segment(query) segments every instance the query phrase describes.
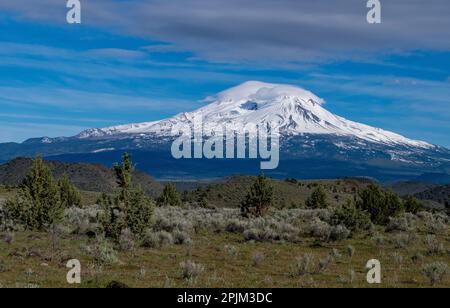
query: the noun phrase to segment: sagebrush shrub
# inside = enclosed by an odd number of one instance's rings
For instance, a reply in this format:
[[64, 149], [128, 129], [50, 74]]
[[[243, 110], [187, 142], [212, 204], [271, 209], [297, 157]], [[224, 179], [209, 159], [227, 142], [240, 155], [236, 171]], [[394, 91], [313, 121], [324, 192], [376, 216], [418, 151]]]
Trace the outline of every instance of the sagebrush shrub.
[[347, 239], [350, 235], [351, 233], [345, 226], [341, 225], [337, 225], [339, 226], [333, 226], [332, 228], [331, 226], [329, 239], [333, 241], [341, 241]]
[[426, 251], [428, 255], [439, 255], [445, 253], [445, 251], [444, 244], [439, 242], [434, 235], [427, 235], [424, 240], [424, 244], [425, 244], [427, 250]]
[[147, 248], [161, 248], [167, 246], [173, 245], [174, 243], [174, 239], [171, 233], [165, 231], [161, 231], [155, 232], [148, 230], [144, 236], [142, 245]]
[[318, 273], [322, 273], [326, 271], [332, 263], [333, 261], [333, 259], [331, 255], [328, 255], [328, 256], [320, 260], [319, 261], [318, 267], [317, 270]]
[[296, 258], [295, 263], [291, 266], [291, 270], [290, 274], [294, 277], [299, 276], [303, 276], [309, 274], [313, 272], [313, 270], [315, 259], [314, 255], [308, 253], [303, 255]]
[[142, 246], [146, 248], [148, 248], [155, 249], [160, 247], [159, 235], [151, 230], [147, 230], [142, 239]]
[[433, 263], [424, 265], [421, 270], [422, 274], [430, 280], [430, 284], [433, 286], [442, 281], [449, 272], [449, 268], [447, 264], [443, 262], [435, 262]]
[[354, 258], [353, 257], [355, 253], [355, 249], [352, 245], [348, 245], [347, 248], [347, 253], [350, 258]]
[[179, 245], [190, 244], [191, 242], [191, 240], [188, 233], [184, 231], [178, 231], [178, 230], [173, 233], [173, 240], [174, 244]]
[[253, 251], [251, 257], [253, 266], [258, 266], [264, 261], [265, 257], [264, 253], [257, 251]]
[[326, 242], [330, 239], [331, 233], [332, 232], [331, 227], [328, 223], [322, 221], [318, 218], [315, 218], [309, 225], [306, 229], [310, 236]]
[[415, 227], [413, 222], [412, 220], [408, 220], [406, 216], [403, 216], [399, 217], [391, 217], [389, 218], [389, 222], [386, 227], [386, 232], [402, 231], [403, 232], [413, 231]]
[[182, 262], [180, 263], [181, 273], [182, 278], [190, 280], [199, 277], [205, 270], [205, 269], [204, 265], [197, 263], [194, 262], [189, 260], [189, 261]]
[[116, 251], [112, 243], [105, 239], [100, 237], [98, 237], [93, 244], [85, 247], [86, 252], [93, 258], [94, 262], [100, 265], [107, 264], [105, 265], [115, 264], [119, 262], [118, 256]]
[[133, 233], [132, 233], [130, 229], [124, 229], [122, 231], [118, 241], [119, 245], [121, 251], [130, 251], [134, 250], [135, 246], [135, 237]]

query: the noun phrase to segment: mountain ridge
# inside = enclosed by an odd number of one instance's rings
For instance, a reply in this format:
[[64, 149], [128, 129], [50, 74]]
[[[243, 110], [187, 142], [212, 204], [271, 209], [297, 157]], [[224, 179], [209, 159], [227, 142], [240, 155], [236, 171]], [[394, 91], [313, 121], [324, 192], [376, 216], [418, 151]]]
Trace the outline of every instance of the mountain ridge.
[[99, 163], [109, 166], [114, 162], [119, 160], [123, 152], [133, 153], [136, 161], [142, 170], [153, 175], [157, 178], [175, 180], [179, 178], [198, 179], [208, 179], [236, 175], [255, 175], [261, 172], [258, 161], [246, 159], [227, 160], [223, 159], [174, 159], [171, 154], [171, 144], [177, 137], [172, 135], [172, 131], [178, 131], [190, 124], [192, 119], [200, 116], [206, 133], [226, 125], [237, 126], [249, 123], [265, 125], [269, 123], [280, 131], [280, 167], [267, 174], [277, 178], [285, 178], [290, 177], [302, 179], [327, 178], [338, 178], [348, 176], [372, 177], [384, 182], [412, 180], [423, 174], [450, 174], [450, 150], [426, 142], [409, 139], [395, 133], [347, 120], [331, 113], [324, 108], [325, 102], [313, 93], [295, 86], [263, 83], [252, 81], [221, 92], [206, 99], [206, 105], [194, 111], [181, 113], [171, 118], [158, 121], [89, 129], [75, 136], [52, 138], [45, 137], [29, 139], [21, 144], [0, 144], [0, 161], [4, 162], [19, 156], [32, 157], [39, 154], [52, 160]]

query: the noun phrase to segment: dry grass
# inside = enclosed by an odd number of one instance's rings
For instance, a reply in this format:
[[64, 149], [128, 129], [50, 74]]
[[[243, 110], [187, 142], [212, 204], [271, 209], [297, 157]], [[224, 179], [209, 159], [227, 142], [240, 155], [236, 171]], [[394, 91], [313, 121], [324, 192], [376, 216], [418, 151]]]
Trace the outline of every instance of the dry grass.
[[[66, 272], [65, 263], [68, 259], [77, 258], [82, 262], [82, 287], [103, 287], [113, 280], [122, 282], [133, 287], [165, 287], [169, 281], [172, 287], [370, 287], [365, 280], [365, 264], [370, 259], [379, 259], [382, 265], [383, 281], [380, 287], [430, 287], [430, 282], [421, 272], [424, 265], [435, 262], [449, 263], [449, 255], [431, 256], [426, 255], [427, 248], [419, 241], [405, 249], [396, 249], [393, 244], [386, 244], [380, 249], [369, 239], [353, 239], [334, 244], [312, 245], [314, 240], [306, 240], [301, 244], [281, 242], [248, 243], [244, 241], [240, 235], [228, 233], [215, 234], [215, 233], [203, 231], [193, 236], [193, 243], [189, 245], [189, 255], [186, 246], [168, 246], [158, 249], [137, 248], [132, 252], [118, 252], [119, 263], [99, 266], [82, 247], [91, 243], [86, 237], [66, 236], [58, 240], [57, 250], [53, 252], [49, 234], [23, 232], [15, 234], [15, 242], [8, 244], [2, 241], [0, 245], [0, 261], [2, 270], [0, 274], [0, 284], [4, 287], [72, 287], [65, 282]], [[317, 264], [311, 264], [313, 268], [319, 265], [320, 260], [326, 259], [334, 248], [344, 252], [349, 244], [356, 248], [352, 258], [346, 255], [331, 262], [324, 271], [313, 271], [300, 277], [291, 274], [293, 265], [299, 256], [310, 255]], [[204, 266], [204, 272], [194, 280], [186, 280], [180, 274], [180, 263], [191, 261]], [[254, 266], [255, 251], [264, 255], [264, 261]], [[447, 276], [435, 286], [442, 287], [450, 287], [450, 280]], [[239, 253], [237, 258], [224, 251], [232, 245]], [[416, 264], [413, 258], [419, 251], [425, 256]], [[402, 256], [402, 266], [398, 265], [399, 260], [391, 255], [395, 251]], [[448, 236], [439, 236], [439, 240], [448, 244]], [[348, 279], [352, 268], [353, 283]]]

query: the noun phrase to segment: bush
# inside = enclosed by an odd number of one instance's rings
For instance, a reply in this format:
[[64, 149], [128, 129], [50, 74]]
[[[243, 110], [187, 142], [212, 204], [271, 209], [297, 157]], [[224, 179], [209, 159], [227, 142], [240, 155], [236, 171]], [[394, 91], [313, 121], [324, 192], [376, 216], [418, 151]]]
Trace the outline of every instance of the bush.
[[191, 240], [187, 232], [181, 231], [175, 231], [173, 234], [173, 238], [174, 244], [179, 245], [190, 244], [191, 242]]
[[102, 265], [103, 264], [109, 265], [118, 263], [119, 261], [117, 254], [113, 246], [110, 242], [105, 239], [101, 238], [97, 238], [94, 244], [86, 247], [86, 252], [93, 258], [95, 263]]
[[402, 249], [406, 248], [416, 241], [417, 237], [414, 235], [410, 233], [398, 233], [400, 234], [396, 234], [393, 238], [393, 243], [395, 248], [398, 249]]
[[156, 249], [172, 245], [174, 244], [174, 240], [172, 234], [165, 231], [160, 231], [155, 233], [150, 230], [148, 230], [145, 234], [143, 239], [142, 246], [149, 248]]
[[142, 244], [143, 247], [154, 249], [159, 248], [159, 238], [158, 234], [151, 231], [152, 230], [147, 230], [147, 231], [143, 237]]
[[237, 258], [239, 252], [237, 248], [234, 246], [230, 245], [226, 245], [225, 244], [224, 249], [228, 255], [234, 259]]
[[444, 245], [438, 241], [434, 235], [427, 235], [424, 242], [427, 250], [427, 254], [431, 256], [434, 255], [439, 255], [444, 253], [445, 251]]
[[181, 273], [182, 278], [190, 280], [198, 277], [204, 272], [205, 268], [202, 264], [199, 264], [192, 261], [185, 261], [187, 262], [182, 262], [180, 263]]
[[405, 199], [403, 204], [406, 212], [416, 214], [423, 209], [423, 204], [417, 200], [418, 199], [413, 196], [407, 196]]
[[131, 251], [133, 250], [135, 246], [134, 235], [129, 229], [123, 229], [119, 238], [119, 246], [121, 251]]
[[372, 222], [379, 225], [385, 225], [389, 222], [389, 218], [398, 216], [403, 210], [403, 205], [401, 201], [397, 195], [390, 191], [384, 192], [381, 187], [375, 184], [371, 183], [366, 189], [362, 190], [359, 194], [359, 198], [357, 201], [356, 206], [360, 209], [369, 213]]
[[292, 277], [303, 276], [309, 274], [313, 272], [314, 260], [315, 260], [314, 255], [310, 254], [303, 254], [305, 255], [296, 258], [296, 262], [291, 266], [291, 271], [290, 273]]
[[326, 242], [330, 239], [331, 233], [331, 228], [329, 224], [320, 220], [319, 218], [315, 218], [310, 224], [307, 228], [307, 231], [309, 235], [322, 241]]
[[168, 183], [164, 188], [162, 193], [157, 200], [157, 206], [180, 206], [182, 202], [181, 201], [181, 197], [179, 193], [177, 191], [176, 186], [172, 183]]
[[332, 225], [343, 225], [353, 233], [357, 233], [362, 231], [366, 231], [370, 229], [371, 225], [370, 215], [366, 212], [356, 207], [354, 203], [349, 200], [345, 205], [337, 209], [331, 218]]
[[273, 230], [267, 227], [263, 229], [252, 228], [247, 230], [245, 230], [243, 234], [246, 241], [261, 241], [259, 242], [268, 241], [275, 241], [280, 240], [280, 236]]
[[349, 245], [348, 247], [347, 245], [347, 253], [350, 258], [354, 258], [353, 257], [355, 253], [355, 248], [353, 246]]
[[334, 226], [331, 228], [330, 235], [330, 240], [335, 241], [341, 241], [347, 239], [350, 235], [351, 232], [344, 226], [342, 225], [337, 225], [339, 226]]
[[319, 209], [327, 208], [328, 206], [327, 195], [324, 189], [320, 186], [318, 186], [312, 193], [310, 197], [306, 200], [306, 205], [308, 208]]
[[431, 286], [433, 286], [441, 282], [444, 278], [449, 272], [449, 269], [447, 264], [442, 262], [433, 262], [435, 263], [428, 264], [423, 266], [421, 271], [423, 275], [427, 277], [430, 281]]
[[100, 235], [103, 231], [98, 221], [98, 217], [102, 212], [100, 206], [89, 206], [91, 207], [81, 208], [73, 207], [69, 208], [64, 211], [64, 217], [63, 221], [64, 225], [68, 227], [71, 233], [78, 234], [85, 234], [92, 233], [96, 235]]
[[392, 218], [394, 217], [389, 218], [389, 223], [388, 223], [386, 228], [386, 232], [401, 231], [405, 232], [412, 231], [413, 231], [414, 227], [413, 222], [408, 220], [405, 216], [401, 216], [403, 217], [398, 217]]
[[251, 257], [253, 265], [254, 266], [258, 266], [264, 261], [265, 257], [264, 253], [257, 251], [256, 251], [252, 253]]
[[244, 232], [247, 226], [247, 224], [246, 223], [242, 221], [237, 219], [234, 219], [229, 221], [225, 229], [228, 232], [233, 233], [237, 233], [239, 234]]
[[264, 176], [260, 174], [251, 187], [249, 191], [241, 205], [241, 212], [242, 216], [247, 217], [259, 217], [264, 216], [267, 212], [269, 207], [273, 206], [274, 198], [274, 191], [273, 187], [268, 179]]
[[333, 262], [333, 257], [332, 259], [331, 255], [329, 255], [323, 259], [319, 260], [318, 268], [317, 269], [317, 273], [322, 273], [326, 271], [329, 267], [332, 262]]

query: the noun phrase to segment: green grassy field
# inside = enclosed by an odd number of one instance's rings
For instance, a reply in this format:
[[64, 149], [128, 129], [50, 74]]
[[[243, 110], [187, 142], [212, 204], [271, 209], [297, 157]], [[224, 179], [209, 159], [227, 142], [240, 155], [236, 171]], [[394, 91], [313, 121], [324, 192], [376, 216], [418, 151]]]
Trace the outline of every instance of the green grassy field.
[[[124, 252], [118, 252], [118, 262], [113, 264], [100, 264], [82, 247], [90, 245], [95, 241], [84, 236], [63, 235], [53, 240], [51, 235], [44, 233], [17, 232], [11, 245], [0, 241], [0, 286], [5, 287], [73, 287], [66, 282], [67, 269], [65, 266], [68, 259], [80, 259], [82, 266], [82, 284], [77, 287], [104, 287], [111, 281], [119, 281], [131, 287], [334, 287], [430, 287], [430, 282], [420, 271], [424, 264], [438, 261], [449, 262], [448, 248], [449, 238], [447, 234], [436, 237], [440, 242], [445, 244], [445, 251], [437, 255], [429, 255], [427, 246], [423, 242], [426, 234], [419, 234], [414, 242], [400, 249], [395, 243], [395, 235], [385, 234], [382, 244], [371, 238], [348, 239], [338, 243], [323, 243], [319, 245], [312, 239], [303, 239], [300, 243], [278, 242], [247, 242], [240, 234], [206, 232], [202, 231], [192, 235], [192, 243], [187, 245], [171, 245], [156, 249], [137, 248]], [[380, 260], [382, 267], [382, 285], [369, 285], [366, 281], [366, 261], [374, 258]], [[203, 266], [204, 270], [193, 278], [187, 279], [183, 277], [180, 264], [185, 261], [192, 261]], [[307, 274], [301, 275], [294, 271], [297, 258], [311, 253], [312, 262]], [[318, 274], [317, 270], [318, 262], [330, 254], [334, 256], [328, 268]], [[444, 280], [435, 286], [441, 287], [450, 287], [450, 280], [447, 275]], [[350, 244], [354, 249], [353, 256], [347, 251]]]

